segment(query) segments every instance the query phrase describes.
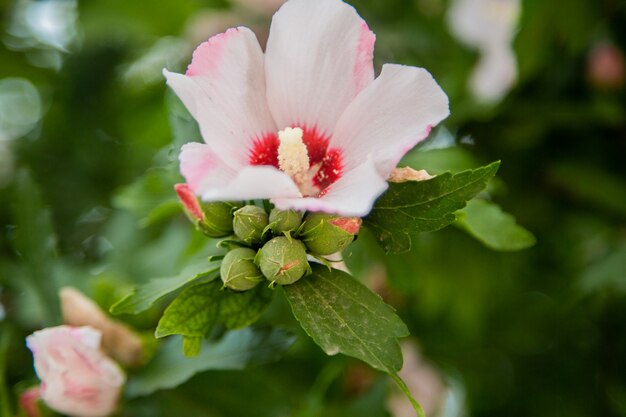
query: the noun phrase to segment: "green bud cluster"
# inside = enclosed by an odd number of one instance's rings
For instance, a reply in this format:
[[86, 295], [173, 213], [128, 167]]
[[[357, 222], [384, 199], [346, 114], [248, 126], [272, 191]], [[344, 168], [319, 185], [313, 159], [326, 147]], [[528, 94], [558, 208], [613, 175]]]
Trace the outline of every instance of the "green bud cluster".
[[223, 202], [199, 203], [186, 186], [178, 186], [177, 191], [189, 217], [199, 230], [208, 236], [217, 238], [228, 237], [221, 245], [230, 248], [223, 259], [220, 269], [220, 275], [224, 286], [235, 291], [248, 291], [267, 279], [270, 285], [291, 285], [312, 271], [308, 259], [309, 255], [319, 258], [344, 250], [354, 239], [361, 225], [361, 218], [348, 218], [330, 214], [309, 212], [305, 215], [299, 211], [271, 209], [268, 214], [267, 209], [257, 206]]

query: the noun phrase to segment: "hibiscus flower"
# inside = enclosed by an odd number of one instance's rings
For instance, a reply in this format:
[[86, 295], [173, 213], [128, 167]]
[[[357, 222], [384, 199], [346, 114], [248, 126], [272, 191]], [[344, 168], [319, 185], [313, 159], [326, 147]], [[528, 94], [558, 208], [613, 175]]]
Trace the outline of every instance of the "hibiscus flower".
[[180, 157], [182, 173], [193, 192], [206, 201], [233, 201], [268, 198], [280, 209], [320, 211], [349, 216], [365, 216], [370, 210], [375, 200], [388, 186], [386, 179], [405, 153], [427, 137], [432, 127], [449, 115], [447, 96], [425, 69], [386, 63], [378, 77], [374, 79], [373, 56], [375, 36], [353, 7], [339, 0], [288, 0], [273, 17], [265, 55], [251, 30], [244, 27], [233, 28], [211, 38], [196, 49], [185, 75], [163, 70], [168, 83], [198, 122], [205, 143], [188, 143], [182, 149]]

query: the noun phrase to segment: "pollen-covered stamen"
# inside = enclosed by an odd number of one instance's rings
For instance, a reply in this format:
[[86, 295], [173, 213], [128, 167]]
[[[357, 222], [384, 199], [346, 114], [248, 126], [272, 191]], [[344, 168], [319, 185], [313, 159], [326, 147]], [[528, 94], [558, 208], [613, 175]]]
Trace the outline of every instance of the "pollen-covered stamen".
[[292, 128], [287, 128], [278, 132], [278, 136], [280, 143], [278, 149], [278, 160], [279, 168], [293, 178], [298, 183], [302, 183], [307, 180], [307, 174], [310, 167], [310, 162], [307, 148], [303, 141], [303, 131], [300, 127]]

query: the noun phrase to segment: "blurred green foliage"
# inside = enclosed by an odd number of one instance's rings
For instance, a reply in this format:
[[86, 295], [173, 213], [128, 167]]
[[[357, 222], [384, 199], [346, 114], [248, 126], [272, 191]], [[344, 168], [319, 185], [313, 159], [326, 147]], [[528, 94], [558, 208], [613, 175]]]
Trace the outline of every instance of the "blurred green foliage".
[[[376, 287], [398, 311], [428, 358], [456, 385], [464, 388], [467, 413], [474, 416], [626, 416], [626, 91], [623, 85], [603, 89], [590, 81], [588, 69], [592, 49], [600, 42], [610, 42], [623, 52], [626, 47], [626, 3], [622, 0], [523, 0], [523, 15], [515, 42], [520, 74], [519, 83], [501, 103], [489, 106], [477, 103], [467, 92], [466, 81], [478, 55], [452, 38], [445, 23], [446, 2], [442, 0], [355, 0], [351, 2], [377, 35], [376, 65], [391, 62], [427, 67], [451, 98], [451, 116], [434, 136], [451, 139], [443, 145], [430, 141], [406, 157], [405, 163], [437, 173], [474, 168], [496, 159], [503, 163], [487, 197], [536, 235], [535, 247], [515, 253], [493, 251], [455, 226], [416, 237], [411, 253], [386, 256], [367, 232], [359, 237], [347, 261], [352, 270]], [[199, 138], [176, 99], [167, 93], [159, 74], [163, 66], [180, 71], [191, 56], [191, 19], [232, 8], [225, 0], [189, 0], [145, 2], [89, 0], [77, 4], [74, 37], [62, 48], [28, 34], [16, 35], [17, 7], [29, 1], [0, 1], [0, 79], [26, 79], [39, 92], [24, 103], [41, 103], [40, 119], [9, 143], [11, 164], [2, 159], [0, 188], [0, 414], [4, 417], [17, 403], [5, 400], [36, 381], [23, 339], [35, 329], [57, 322], [56, 288], [67, 283], [81, 288], [106, 309], [137, 285], [156, 277], [175, 276], [194, 259], [216, 252], [213, 244], [194, 231], [175, 204], [172, 184], [181, 180], [175, 165], [179, 144]], [[360, 370], [358, 362], [344, 357], [327, 357], [299, 330], [282, 297], [276, 297], [261, 322], [281, 325], [300, 336], [282, 361], [241, 371], [208, 371], [197, 375], [178, 388], [131, 400], [121, 413], [130, 416], [386, 416], [385, 402], [390, 386], [382, 374]], [[121, 317], [140, 330], [154, 329], [162, 307], [156, 305], [138, 315]], [[270, 20], [242, 12], [241, 23], [267, 24]], [[136, 63], [142, 63], [141, 71], [128, 71]]]

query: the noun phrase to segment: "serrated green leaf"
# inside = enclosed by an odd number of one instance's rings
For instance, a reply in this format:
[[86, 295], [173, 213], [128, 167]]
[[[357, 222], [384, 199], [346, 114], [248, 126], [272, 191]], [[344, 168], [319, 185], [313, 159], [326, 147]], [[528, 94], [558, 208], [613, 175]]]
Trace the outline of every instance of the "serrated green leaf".
[[215, 273], [220, 269], [212, 267], [205, 258], [193, 264], [189, 265], [179, 274], [173, 277], [152, 279], [147, 283], [136, 288], [133, 292], [116, 303], [110, 308], [110, 312], [114, 314], [123, 314], [121, 313], [135, 314], [139, 313], [149, 308], [152, 304], [168, 294], [177, 291], [195, 281], [201, 279], [211, 279], [217, 276]]
[[212, 282], [195, 285], [186, 289], [168, 306], [159, 322], [155, 334], [157, 338], [178, 334], [191, 338], [201, 338], [208, 337], [214, 326], [218, 323], [224, 324], [228, 329], [235, 329], [247, 326], [255, 322], [272, 299], [272, 291], [263, 286], [258, 286], [253, 290], [242, 292], [236, 292], [223, 288], [222, 282], [218, 280]]
[[438, 230], [452, 223], [456, 220], [455, 212], [465, 207], [467, 201], [471, 199], [484, 189], [488, 182], [498, 170], [500, 163], [496, 162], [489, 165], [473, 170], [464, 171], [457, 174], [445, 173], [431, 179], [423, 181], [411, 181], [400, 183], [391, 183], [389, 189], [378, 199], [369, 215], [364, 219], [364, 223], [373, 233], [386, 252], [401, 253], [409, 251], [411, 246], [411, 234]]
[[509, 214], [504, 212], [499, 206], [491, 202], [484, 200], [477, 199], [468, 202], [467, 206], [462, 210], [457, 213], [457, 225], [488, 247], [495, 250], [502, 251], [515, 251], [525, 249], [532, 246], [536, 243], [535, 237], [529, 231], [517, 224], [514, 217]]
[[201, 344], [203, 339], [200, 337], [192, 337], [182, 335], [182, 344], [183, 354], [187, 357], [192, 357], [196, 356], [200, 353], [201, 349]]
[[275, 292], [267, 288], [266, 285], [261, 284], [251, 290], [243, 292], [239, 292], [225, 291], [225, 296], [221, 298], [219, 316], [218, 321], [230, 329], [237, 329], [245, 327], [257, 321], [262, 313], [271, 301]]
[[217, 321], [221, 297], [222, 293], [221, 289], [222, 285], [220, 281], [213, 281], [192, 286], [183, 291], [165, 310], [159, 322], [154, 336], [158, 338], [174, 334], [178, 334], [194, 338], [198, 338], [207, 337]]
[[409, 335], [407, 327], [388, 305], [383, 302], [381, 298], [347, 273], [336, 270], [329, 271], [324, 265], [314, 264], [312, 268], [312, 274], [291, 285], [283, 287], [296, 318], [309, 336], [329, 355], [340, 353], [360, 359], [377, 369], [393, 374], [402, 368], [402, 355], [397, 339]]
[[147, 395], [161, 389], [173, 388], [185, 382], [197, 373], [209, 370], [240, 370], [249, 365], [265, 363], [277, 360], [291, 345], [295, 339], [293, 335], [278, 329], [258, 329], [247, 328], [239, 330], [229, 331], [217, 343], [211, 343], [205, 340], [201, 342], [201, 351], [197, 356], [190, 358], [186, 357], [181, 353], [183, 346], [182, 337], [171, 337], [164, 342], [153, 360], [137, 374], [130, 378], [126, 387], [128, 397], [135, 397]]

